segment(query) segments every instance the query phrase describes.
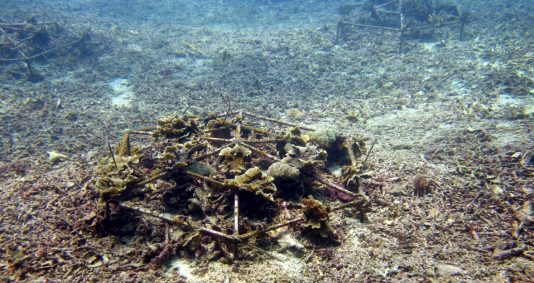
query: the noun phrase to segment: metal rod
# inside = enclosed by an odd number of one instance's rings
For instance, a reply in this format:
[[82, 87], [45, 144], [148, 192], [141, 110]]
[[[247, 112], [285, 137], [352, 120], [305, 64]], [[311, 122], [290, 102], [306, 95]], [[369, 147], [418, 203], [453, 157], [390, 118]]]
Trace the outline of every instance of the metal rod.
[[235, 142], [232, 142], [228, 144], [224, 147], [221, 147], [213, 151], [200, 156], [195, 158], [196, 161], [200, 161], [201, 160], [219, 153], [221, 151], [225, 148], [229, 147], [233, 147], [231, 146], [235, 145]]
[[362, 167], [365, 168], [366, 164], [367, 161], [377, 141], [376, 138], [375, 140], [372, 144], [363, 162], [362, 163]]
[[241, 241], [241, 239], [232, 235], [230, 235], [217, 231], [207, 228], [203, 227], [198, 229], [199, 232], [210, 234], [215, 236], [219, 237], [232, 241], [237, 241], [237, 242]]
[[144, 135], [150, 135], [154, 134], [152, 132], [136, 131], [129, 131], [129, 134], [133, 134]]
[[351, 25], [362, 27], [372, 28], [386, 30], [396, 31], [400, 31], [400, 29], [398, 28], [384, 27], [380, 26], [370, 25], [354, 23], [354, 24]]
[[190, 176], [206, 182], [210, 183], [223, 187], [227, 187], [224, 183], [209, 177], [204, 176], [190, 171], [184, 171], [186, 174]]
[[161, 173], [160, 173], [143, 181], [138, 183], [138, 185], [144, 185], [148, 183], [152, 182], [163, 177], [169, 173], [167, 172], [163, 172]]
[[236, 118], [236, 127], [234, 140], [237, 141], [239, 141], [241, 138], [241, 126], [242, 122], [243, 114], [242, 110], [240, 110], [237, 115]]
[[[30, 59], [26, 56], [26, 55], [20, 48], [16, 48], [17, 52], [21, 55], [23, 59], [18, 59], [15, 61], [26, 61]], [[4, 35], [5, 37], [9, 42], [10, 43], [15, 46], [16, 45], [14, 41], [10, 38], [7, 32], [1, 27], [0, 26], [0, 30]], [[7, 59], [5, 60], [1, 60], [3, 61], [7, 61]]]
[[[426, 26], [421, 26], [410, 28], [405, 28], [405, 31], [412, 31], [426, 29], [431, 29], [436, 28], [436, 26], [428, 25], [424, 25]], [[453, 25], [461, 22], [457, 20], [456, 20], [454, 21], [453, 21], [441, 24], [439, 27], [443, 27]]]
[[[3, 27], [17, 27], [24, 26], [28, 24], [27, 22], [23, 23], [0, 23], [0, 26]], [[55, 22], [42, 22], [38, 23], [32, 24], [37, 26], [39, 25], [43, 25], [56, 24]]]
[[347, 139], [345, 142], [345, 146], [347, 147], [347, 150], [349, 157], [352, 166], [356, 166], [357, 164], [353, 149], [353, 145], [352, 141]]
[[462, 19], [461, 21], [460, 19], [460, 41], [463, 41], [464, 37], [465, 22], [466, 21]]
[[[263, 229], [257, 230], [258, 231], [253, 231], [240, 235], [239, 234], [239, 239], [247, 239], [257, 235], [263, 233], [277, 229], [283, 227], [296, 223], [298, 223], [307, 219], [303, 216], [299, 216], [282, 223], [272, 225]], [[360, 200], [356, 200], [331, 208], [329, 213], [330, 213], [352, 206], [361, 206], [367, 202], [367, 200], [365, 199], [358, 199]]]
[[[377, 5], [374, 6], [375, 9], [379, 9], [383, 7], [385, 7], [391, 4], [393, 4], [397, 1], [399, 0], [392, 0], [394, 1], [387, 2], [383, 4]], [[351, 16], [352, 17], [356, 17], [363, 14], [367, 13], [367, 11], [362, 11], [364, 12], [357, 13]]]
[[233, 139], [225, 139], [221, 138], [205, 137], [201, 137], [202, 139], [210, 141], [225, 142], [232, 142], [235, 140]]
[[256, 153], [257, 154], [261, 155], [275, 161], [279, 161], [279, 158], [270, 154], [266, 152], [256, 148], [243, 142], [241, 142], [240, 145]]
[[185, 220], [177, 220], [181, 218], [179, 217], [181, 216], [173, 216], [167, 215], [142, 207], [137, 206], [133, 204], [125, 203], [119, 203], [118, 206], [135, 211], [142, 214], [152, 217], [157, 218], [174, 225], [178, 225], [184, 227], [192, 228], [190, 224]]
[[311, 128], [310, 128], [282, 121], [276, 119], [263, 116], [255, 114], [248, 112], [244, 112], [244, 114], [258, 119], [265, 120], [271, 122], [276, 123], [287, 126], [296, 127], [297, 127], [303, 130], [314, 131], [316, 130]]
[[333, 189], [348, 195], [354, 197], [359, 197], [363, 195], [359, 194], [349, 191], [346, 189], [338, 185], [332, 183], [328, 181], [317, 174], [313, 176], [316, 180], [325, 185]]
[[[234, 229], [233, 233], [234, 237], [238, 237], [239, 235], [239, 198], [238, 191], [234, 191]], [[234, 140], [238, 145], [240, 144], [241, 136], [241, 129], [243, 116], [243, 112], [244, 111], [240, 110], [236, 117], [236, 127]], [[238, 244], [236, 243], [234, 247], [234, 256], [237, 257], [238, 255]]]
[[209, 117], [211, 118], [218, 118], [225, 117], [238, 114], [240, 112], [238, 111], [234, 111], [236, 112], [232, 112], [216, 115]]
[[400, 27], [399, 46], [399, 54], [402, 54], [403, 49], [404, 39], [405, 25], [404, 20], [403, 5], [403, 1], [401, 0], [399, 0], [399, 5], [400, 23]]
[[272, 225], [266, 228], [255, 231], [253, 231], [240, 235], [239, 234], [239, 239], [247, 239], [259, 234], [274, 230], [283, 227], [305, 220], [304, 216], [300, 216], [295, 218], [294, 218], [287, 221], [283, 223]]
[[118, 167], [114, 154], [109, 141], [108, 139], [107, 142], [108, 149], [112, 158], [114, 165], [116, 170], [118, 170]]
[[[62, 48], [64, 48], [75, 44], [81, 41], [81, 39], [79, 39], [74, 41], [73, 41], [61, 46], [56, 47], [37, 54], [27, 57], [23, 59], [0, 59], [0, 61], [25, 61], [34, 59], [38, 57], [43, 56], [50, 53]], [[22, 56], [26, 56], [22, 53], [23, 52], [18, 49]]]
[[251, 144], [255, 144], [270, 143], [274, 143], [287, 142], [290, 140], [286, 139], [250, 139], [249, 140], [245, 140], [246, 143]]
[[[252, 139], [250, 140], [242, 140], [245, 142], [251, 144], [271, 143], [275, 143], [284, 142], [290, 141], [287, 139]], [[203, 137], [201, 138], [209, 141], [224, 142], [229, 142], [229, 143], [233, 141], [233, 139], [214, 138], [210, 137]]]
[[240, 235], [239, 234], [239, 197], [237, 192], [235, 192], [234, 197], [234, 236]]

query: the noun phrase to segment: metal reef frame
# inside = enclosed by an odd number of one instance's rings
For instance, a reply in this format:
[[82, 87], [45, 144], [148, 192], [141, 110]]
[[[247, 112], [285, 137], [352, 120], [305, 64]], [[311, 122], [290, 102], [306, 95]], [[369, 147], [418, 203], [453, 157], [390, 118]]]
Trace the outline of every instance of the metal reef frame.
[[[460, 33], [459, 38], [461, 42], [464, 38], [464, 33], [465, 25], [467, 22], [467, 14], [458, 6], [455, 7], [459, 16], [449, 15], [454, 19], [442, 23], [438, 26], [429, 24], [418, 26], [409, 26], [406, 22], [406, 14], [403, 8], [406, 0], [393, 0], [382, 4], [373, 6], [373, 8], [377, 13], [386, 14], [398, 15], [399, 27], [392, 27], [360, 23], [356, 22], [361, 16], [367, 13], [367, 11], [360, 11], [360, 12], [342, 17], [338, 22], [336, 32], [336, 44], [342, 39], [346, 37], [348, 33], [356, 28], [360, 28], [375, 29], [395, 32], [399, 32], [399, 40], [398, 53], [403, 54], [403, 47], [405, 40], [405, 33], [412, 31], [430, 29], [434, 29], [454, 25], [459, 25], [460, 29]], [[388, 10], [387, 8], [395, 5], [396, 3], [397, 9], [395, 10]]]

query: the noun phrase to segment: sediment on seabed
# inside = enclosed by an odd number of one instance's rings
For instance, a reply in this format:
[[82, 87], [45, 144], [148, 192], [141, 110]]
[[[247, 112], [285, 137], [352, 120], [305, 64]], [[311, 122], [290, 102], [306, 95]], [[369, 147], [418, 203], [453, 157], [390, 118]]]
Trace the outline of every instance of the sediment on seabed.
[[[74, 281], [243, 282], [468, 281], [528, 281], [533, 275], [532, 225], [534, 74], [532, 70], [533, 31], [528, 1], [458, 1], [469, 16], [461, 41], [458, 26], [441, 27], [428, 34], [407, 36], [399, 55], [399, 34], [362, 28], [336, 43], [337, 26], [344, 8], [333, 1], [243, 1], [237, 8], [232, 1], [202, 1], [177, 7], [172, 0], [153, 3], [142, 1], [70, 1], [64, 5], [10, 1], [0, 4], [0, 59], [10, 59], [0, 62], [0, 188], [0, 246], [0, 272], [3, 281]], [[280, 160], [314, 146], [325, 166], [312, 167], [321, 174], [311, 176], [293, 163], [285, 164]], [[213, 120], [226, 130], [218, 136], [209, 132], [208, 123]], [[186, 126], [197, 128], [188, 135], [166, 136]], [[282, 181], [269, 167], [275, 163], [288, 177]], [[261, 231], [240, 243], [236, 252], [236, 238]], [[336, 139], [337, 152], [323, 143]], [[191, 161], [209, 153], [202, 165]], [[216, 205], [208, 208], [210, 189]], [[325, 134], [320, 139], [305, 127]], [[169, 129], [157, 137], [158, 126]], [[249, 142], [268, 138], [274, 143]], [[280, 141], [298, 147], [277, 146]], [[296, 193], [288, 189], [294, 181]], [[345, 146], [348, 140], [359, 146]]]

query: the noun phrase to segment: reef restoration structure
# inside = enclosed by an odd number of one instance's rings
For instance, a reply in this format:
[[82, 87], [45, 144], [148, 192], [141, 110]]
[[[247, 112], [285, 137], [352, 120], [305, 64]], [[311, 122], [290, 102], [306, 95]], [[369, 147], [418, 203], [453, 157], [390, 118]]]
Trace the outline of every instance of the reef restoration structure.
[[[330, 222], [331, 214], [345, 211], [358, 219], [363, 219], [370, 206], [369, 199], [360, 188], [360, 179], [368, 152], [364, 140], [315, 130], [311, 128], [242, 111], [206, 117], [185, 115], [164, 117], [158, 121], [158, 126], [125, 133], [115, 150], [108, 144], [109, 154], [96, 167], [90, 186], [99, 194], [100, 204], [87, 225], [100, 234], [142, 238], [149, 245], [160, 247], [146, 255], [146, 261], [158, 266], [174, 256], [200, 258], [230, 262], [242, 258], [250, 258], [259, 252], [265, 254], [283, 238], [292, 237], [311, 244], [335, 244], [341, 241]], [[338, 168], [338, 175], [331, 174], [330, 167]], [[267, 129], [256, 125], [270, 125]]]
[[6, 73], [17, 78], [25, 78], [30, 81], [34, 82], [42, 80], [45, 77], [37, 71], [32, 65], [38, 61], [43, 61], [58, 55], [75, 54], [80, 56], [91, 54], [95, 45], [88, 31], [79, 34], [71, 30], [64, 25], [58, 22], [49, 20], [44, 16], [42, 17], [32, 16], [26, 19], [15, 22], [4, 22], [0, 21], [0, 64], [15, 64], [15, 67], [7, 69]]
[[358, 5], [342, 4], [338, 10], [340, 17], [337, 25], [336, 36], [336, 43], [350, 40], [351, 36], [361, 29], [378, 30], [396, 33], [399, 39], [398, 52], [402, 55], [405, 41], [408, 35], [424, 31], [434, 30], [448, 26], [456, 25], [459, 26], [459, 37], [462, 41], [464, 37], [464, 29], [467, 22], [467, 14], [459, 6], [451, 4], [442, 4], [427, 0], [370, 0]]

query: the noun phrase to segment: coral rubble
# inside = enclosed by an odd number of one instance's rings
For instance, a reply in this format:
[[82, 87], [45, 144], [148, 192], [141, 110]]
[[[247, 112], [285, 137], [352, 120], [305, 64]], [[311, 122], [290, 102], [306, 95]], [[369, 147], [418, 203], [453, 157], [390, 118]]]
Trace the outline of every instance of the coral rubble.
[[[244, 254], [250, 255], [255, 253], [255, 248], [276, 242], [276, 236], [268, 232], [292, 225], [296, 234], [314, 243], [332, 244], [340, 241], [329, 221], [329, 214], [340, 209], [353, 209], [362, 214], [367, 207], [368, 199], [359, 189], [357, 185], [362, 168], [360, 159], [364, 153], [364, 141], [354, 142], [351, 137], [336, 136], [329, 142], [312, 138], [302, 132], [311, 129], [240, 111], [233, 117], [228, 114], [203, 118], [194, 116], [172, 116], [161, 118], [157, 127], [145, 132], [136, 131], [126, 132], [115, 151], [109, 145], [110, 155], [102, 160], [95, 170], [92, 185], [99, 193], [102, 206], [94, 213], [102, 215], [91, 224], [99, 234], [125, 233], [119, 226], [129, 226], [136, 222], [135, 217], [148, 217], [175, 227], [182, 232], [178, 235], [166, 233], [165, 240], [160, 252], [149, 256], [151, 263], [161, 264], [174, 256], [192, 256], [197, 258], [218, 259], [229, 262], [239, 258], [242, 250], [253, 250]], [[258, 119], [290, 128], [277, 131], [258, 128], [251, 123], [245, 122], [245, 118]], [[330, 162], [343, 167], [342, 178], [336, 178], [326, 170]], [[152, 136], [135, 145], [129, 140], [135, 135]], [[332, 190], [345, 197], [327, 198]], [[127, 234], [135, 235], [135, 229], [127, 230]]]

